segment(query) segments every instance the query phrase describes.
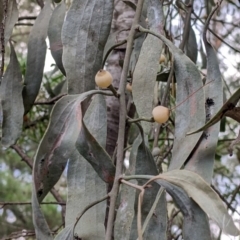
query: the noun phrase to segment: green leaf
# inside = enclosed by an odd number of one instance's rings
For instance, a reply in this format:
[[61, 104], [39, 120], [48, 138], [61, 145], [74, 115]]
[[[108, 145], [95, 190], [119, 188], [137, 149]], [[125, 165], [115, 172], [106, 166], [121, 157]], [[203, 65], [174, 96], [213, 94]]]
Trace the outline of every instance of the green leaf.
[[[162, 45], [157, 38], [149, 34], [144, 41], [141, 50], [133, 75], [132, 92], [133, 98], [136, 108], [137, 112], [140, 117], [145, 117], [150, 118], [153, 107], [154, 89], [156, 82], [157, 75], [159, 67], [159, 58], [161, 54], [162, 50]], [[148, 13], [148, 17], [150, 29], [157, 32], [161, 32], [164, 24], [164, 17], [162, 5], [161, 1], [151, 1], [151, 4], [149, 4]], [[144, 133], [148, 135], [151, 129], [151, 123], [147, 122], [141, 122], [142, 126], [144, 130]]]
[[231, 216], [229, 215], [227, 210], [216, 192], [210, 187], [208, 183], [203, 180], [199, 175], [193, 172], [186, 170], [174, 170], [160, 175], [159, 174], [159, 178], [163, 179], [171, 183], [180, 187], [187, 193], [189, 197], [193, 199], [210, 218], [214, 220], [224, 232], [230, 235], [236, 236], [240, 234], [239, 230], [235, 226]]
[[[14, 26], [18, 19], [18, 13], [17, 4], [15, 0], [10, 0], [12, 1], [8, 1], [7, 8], [8, 8], [7, 11], [5, 23], [4, 36], [4, 44], [6, 45], [11, 36]], [[0, 22], [1, 24], [1, 20]]]
[[13, 46], [11, 44], [11, 49], [10, 62], [2, 80], [0, 88], [0, 92], [1, 106], [3, 115], [2, 124], [2, 139], [1, 141], [3, 146], [7, 148], [15, 143], [21, 134], [22, 131], [23, 117], [24, 110], [22, 96], [22, 90], [23, 86], [22, 77], [20, 66]]
[[76, 143], [76, 146], [80, 154], [90, 163], [101, 179], [107, 183], [112, 183], [114, 180], [115, 172], [115, 168], [109, 155], [91, 134], [87, 128], [84, 122], [83, 121], [81, 131]]
[[[187, 132], [204, 124], [205, 120], [205, 104], [203, 96], [204, 96], [201, 77], [198, 69], [194, 63], [178, 48], [170, 41], [162, 35], [157, 35], [169, 48], [172, 53], [174, 57], [174, 65], [175, 75], [177, 83], [178, 89], [176, 95], [175, 124], [175, 135], [174, 144], [172, 152], [172, 159], [170, 163], [169, 170], [176, 169], [180, 168], [187, 159], [192, 151], [196, 145], [202, 133], [197, 134], [192, 136], [186, 136]], [[186, 97], [192, 95], [187, 99], [186, 101]]]
[[[75, 223], [78, 213], [82, 211], [86, 206], [92, 202], [97, 200], [105, 195], [106, 195], [106, 185], [99, 177], [90, 164], [76, 151], [78, 158], [70, 158], [68, 169], [67, 181], [68, 183], [68, 199], [66, 209], [66, 224]], [[104, 224], [106, 204], [104, 201], [90, 208], [82, 217], [75, 228], [75, 234], [83, 238], [85, 237], [91, 239], [105, 239], [105, 233]], [[91, 132], [103, 147], [106, 145], [106, 141], [107, 127], [106, 123], [107, 119], [106, 114], [106, 105], [104, 97], [101, 95], [96, 95], [89, 107], [84, 117], [84, 120]], [[88, 225], [90, 221], [92, 225]]]
[[45, 61], [46, 49], [46, 44], [45, 40], [47, 36], [47, 31], [52, 12], [51, 7], [50, 1], [48, 0], [37, 18], [29, 36], [28, 47], [27, 61], [26, 68], [26, 72], [24, 84], [25, 86], [23, 90], [23, 96], [25, 111], [25, 115], [31, 109], [38, 94], [42, 80]]
[[62, 1], [54, 10], [52, 14], [52, 16], [49, 23], [48, 32], [48, 36], [50, 44], [51, 54], [55, 61], [57, 66], [64, 75], [66, 75], [65, 70], [63, 66], [62, 60], [62, 56], [63, 48], [61, 38], [61, 33], [65, 15], [66, 11], [66, 6], [64, 1]]
[[69, 93], [71, 94], [84, 92], [95, 88], [95, 81], [94, 79], [97, 72], [101, 67], [104, 48], [110, 31], [113, 9], [113, 1], [109, 0], [100, 0], [96, 1], [84, 0], [81, 1], [73, 0], [64, 22], [62, 31], [63, 53], [63, 63], [67, 76]]

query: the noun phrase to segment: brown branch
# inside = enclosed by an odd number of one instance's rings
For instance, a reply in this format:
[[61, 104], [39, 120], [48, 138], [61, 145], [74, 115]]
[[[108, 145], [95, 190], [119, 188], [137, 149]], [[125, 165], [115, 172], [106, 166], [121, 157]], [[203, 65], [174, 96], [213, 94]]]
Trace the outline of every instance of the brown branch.
[[136, 10], [130, 32], [128, 37], [125, 56], [124, 61], [123, 68], [120, 80], [119, 91], [120, 98], [119, 99], [120, 103], [119, 116], [119, 126], [118, 137], [117, 144], [118, 142], [117, 151], [116, 172], [114, 181], [112, 189], [109, 194], [110, 198], [110, 204], [108, 218], [106, 233], [106, 240], [111, 240], [112, 238], [114, 222], [116, 205], [119, 189], [120, 184], [119, 179], [122, 174], [123, 168], [124, 151], [125, 139], [125, 131], [124, 131], [126, 124], [126, 116], [127, 112], [126, 109], [126, 105], [125, 88], [127, 80], [128, 69], [133, 46], [134, 37], [136, 32], [136, 26], [140, 21], [143, 4], [144, 0], [139, 0], [137, 4]]
[[[33, 162], [31, 158], [25, 154], [21, 148], [19, 147], [21, 146], [19, 146], [15, 144], [16, 145], [12, 145], [11, 148], [15, 150], [22, 159], [22, 161], [24, 161], [32, 170], [33, 164]], [[64, 201], [56, 189], [52, 188], [51, 191], [52, 194], [57, 201], [58, 202], [64, 202]], [[64, 211], [65, 211], [64, 207], [63, 210]]]
[[1, 23], [0, 24], [0, 36], [1, 52], [1, 58], [0, 75], [0, 82], [1, 84], [1, 79], [3, 76], [4, 71], [5, 53], [5, 40], [4, 36], [5, 32], [5, 24], [7, 16], [8, 2], [8, 0], [4, 0], [3, 3], [3, 9], [4, 7], [3, 14], [3, 18]]
[[65, 93], [63, 94], [61, 94], [50, 99], [45, 101], [35, 101], [34, 105], [51, 105], [56, 103], [56, 101], [57, 101], [68, 94]]
[[[23, 205], [30, 205], [33, 203], [29, 202], [0, 202], [0, 209], [5, 208], [7, 206]], [[66, 204], [66, 202], [42, 202], [39, 204], [46, 205], [60, 205], [65, 206]]]
[[211, 186], [213, 189], [218, 195], [227, 206], [227, 208], [229, 208], [233, 213], [236, 212], [240, 215], [240, 213], [236, 210], [238, 209], [234, 209], [231, 205], [222, 195], [212, 184]]
[[179, 48], [182, 50], [183, 50], [186, 43], [189, 37], [189, 33], [191, 21], [191, 15], [193, 8], [193, 0], [191, 0], [187, 7], [188, 9], [187, 15], [184, 22], [185, 22], [184, 27], [184, 29], [182, 41], [180, 44]]

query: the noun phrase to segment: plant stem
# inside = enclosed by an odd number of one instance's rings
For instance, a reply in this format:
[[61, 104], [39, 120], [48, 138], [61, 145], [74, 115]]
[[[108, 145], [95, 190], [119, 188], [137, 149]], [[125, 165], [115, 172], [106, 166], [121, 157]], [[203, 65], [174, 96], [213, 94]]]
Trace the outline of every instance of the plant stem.
[[136, 25], [139, 23], [144, 0], [139, 0], [137, 4], [136, 12], [134, 18], [132, 26], [128, 37], [126, 50], [126, 54], [124, 59], [123, 70], [121, 76], [119, 88], [120, 102], [120, 110], [118, 138], [117, 143], [118, 145], [117, 150], [116, 173], [112, 189], [110, 193], [109, 192], [110, 198], [110, 204], [108, 218], [106, 233], [106, 240], [111, 240], [112, 238], [113, 229], [115, 216], [115, 210], [117, 198], [119, 190], [119, 186], [120, 184], [119, 179], [122, 174], [123, 166], [124, 153], [125, 137], [126, 115], [126, 108], [125, 89], [127, 78], [128, 68], [130, 61], [135, 33], [136, 33]]

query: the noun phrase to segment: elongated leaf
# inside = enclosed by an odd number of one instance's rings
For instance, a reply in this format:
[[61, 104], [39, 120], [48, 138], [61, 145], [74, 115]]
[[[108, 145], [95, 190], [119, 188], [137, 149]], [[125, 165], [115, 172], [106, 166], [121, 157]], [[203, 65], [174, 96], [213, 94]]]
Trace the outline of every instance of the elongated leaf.
[[[162, 43], [155, 37], [149, 34], [144, 41], [141, 50], [140, 55], [133, 74], [132, 93], [137, 112], [139, 116], [147, 117], [151, 117], [151, 113], [153, 108], [154, 88], [156, 81], [157, 74], [159, 67], [159, 56], [161, 55], [162, 47]], [[164, 23], [164, 17], [162, 5], [162, 1], [154, 0], [149, 1], [148, 16], [150, 30], [158, 32], [162, 32], [163, 27]], [[142, 124], [145, 134], [149, 134], [151, 127], [151, 123], [146, 122], [142, 122]]]
[[22, 96], [22, 92], [23, 84], [21, 71], [20, 67], [14, 48], [11, 43], [11, 49], [10, 62], [1, 83], [0, 90], [0, 95], [2, 111], [3, 115], [2, 126], [2, 145], [7, 148], [8, 147], [15, 143], [21, 134], [22, 131], [23, 117], [24, 110]]
[[195, 33], [191, 25], [189, 27], [189, 34], [188, 39], [185, 45], [185, 47], [186, 55], [195, 63], [196, 63], [198, 54], [198, 49], [196, 37]]
[[[68, 166], [68, 173], [67, 177], [68, 187], [68, 197], [66, 209], [66, 224], [75, 223], [77, 215], [88, 205], [94, 201], [98, 200], [106, 195], [106, 185], [99, 177], [90, 164], [76, 151], [78, 158], [70, 158]], [[106, 204], [105, 202], [101, 202], [87, 211], [82, 217], [75, 228], [75, 234], [82, 238], [95, 239], [105, 239], [105, 233], [104, 224]], [[106, 135], [107, 129], [106, 120], [106, 106], [104, 97], [101, 95], [96, 95], [94, 98], [85, 115], [84, 120], [91, 132], [103, 147], [106, 145]]]
[[70, 94], [79, 93], [87, 91], [95, 88], [94, 76], [101, 67], [103, 52], [110, 30], [113, 10], [113, 0], [94, 0], [96, 1], [86, 0], [79, 1], [77, 0], [73, 0], [72, 4], [68, 12], [63, 25], [62, 35], [63, 49], [63, 64], [67, 75], [68, 83], [68, 89]]
[[45, 60], [46, 50], [46, 44], [45, 40], [47, 36], [47, 31], [52, 10], [51, 11], [50, 1], [48, 0], [36, 20], [31, 32], [29, 36], [28, 47], [27, 61], [26, 68], [26, 72], [24, 84], [25, 86], [23, 90], [23, 97], [25, 110], [25, 114], [31, 109], [38, 94], [42, 80]]
[[[202, 82], [200, 74], [195, 64], [178, 48], [170, 41], [162, 35], [157, 36], [168, 46], [174, 57], [174, 66], [176, 79], [178, 88], [176, 96], [176, 105], [178, 106], [175, 111], [176, 116], [175, 119], [175, 137], [174, 144], [172, 152], [172, 159], [170, 163], [169, 170], [176, 169], [180, 168], [187, 159], [192, 151], [196, 145], [202, 133], [192, 135], [196, 137], [186, 136], [186, 135], [190, 130], [202, 125], [205, 121], [205, 104], [203, 96]], [[193, 93], [194, 94], [186, 100], [186, 97]]]
[[50, 44], [51, 54], [55, 61], [57, 66], [64, 75], [66, 75], [63, 65], [62, 60], [62, 56], [63, 48], [61, 38], [61, 33], [65, 15], [66, 11], [66, 6], [64, 1], [62, 1], [54, 10], [51, 17], [49, 24], [48, 31], [48, 36]]
[[[119, 199], [119, 206], [116, 217], [114, 228], [114, 235], [115, 239], [124, 240], [128, 240], [130, 239], [131, 227], [134, 216], [134, 206], [136, 190], [124, 184], [122, 184]], [[129, 159], [129, 167], [126, 171], [125, 175], [131, 175], [135, 174], [135, 171], [136, 159], [139, 146], [142, 141], [142, 139], [140, 135], [134, 140], [132, 147]], [[131, 182], [136, 184], [137, 182], [136, 180], [132, 180]]]
[[[211, 16], [211, 14], [206, 22], [203, 39], [207, 55], [207, 67], [206, 86], [204, 87], [205, 95], [206, 121], [212, 118], [213, 115], [217, 113], [223, 104], [223, 93], [222, 80], [217, 57], [215, 51], [211, 45], [207, 40], [206, 34]], [[204, 180], [210, 183], [212, 178], [214, 161], [215, 159], [215, 153], [217, 145], [218, 140], [218, 136], [220, 128], [220, 122], [214, 125], [205, 130], [198, 145], [193, 154], [191, 158], [188, 162], [185, 168], [193, 171], [197, 173], [202, 176]], [[213, 14], [217, 8], [214, 8]]]
[[240, 87], [223, 105], [217, 113], [204, 125], [198, 129], [192, 132], [189, 132], [188, 135], [194, 134], [199, 132], [205, 130], [218, 122], [226, 115], [224, 114], [228, 115], [229, 111], [234, 111], [234, 109], [240, 98]]
[[[166, 203], [164, 200], [163, 203], [159, 202], [153, 215], [144, 233], [144, 238], [149, 239], [159, 239], [159, 236], [165, 237], [166, 227]], [[150, 151], [146, 146], [143, 138], [138, 148], [136, 160], [136, 167], [135, 174], [150, 174], [157, 175], [158, 173], [155, 163]], [[144, 221], [148, 214], [157, 195], [159, 188], [157, 185], [153, 184], [152, 187], [145, 192], [142, 205], [142, 220]], [[132, 224], [130, 239], [137, 239], [137, 198], [139, 193], [137, 191], [135, 202], [135, 215]], [[138, 184], [141, 184], [145, 183], [141, 180], [138, 180]]]
[[32, 186], [32, 201], [31, 199], [32, 204], [32, 208], [33, 220], [34, 228], [36, 236], [36, 239], [52, 240], [53, 239], [50, 230], [43, 214], [41, 210], [41, 208], [38, 201], [38, 197], [36, 193], [36, 189], [34, 183]]
[[66, 96], [59, 100], [54, 107], [52, 111], [49, 125], [42, 139], [37, 152], [34, 163], [34, 182], [36, 189], [39, 201], [43, 201], [42, 200], [59, 179], [62, 173], [69, 158], [75, 149], [75, 143], [76, 141], [82, 126], [82, 119], [81, 102], [90, 96], [97, 93], [101, 93], [101, 91], [94, 90], [78, 95]]
[[[199, 239], [204, 240], [210, 240], [211, 236], [209, 228], [208, 219], [205, 214], [198, 206], [195, 202], [191, 200], [183, 189], [177, 186], [165, 181], [158, 180], [157, 182], [163, 186], [173, 198], [175, 202], [175, 203], [179, 208], [183, 214], [184, 217], [183, 222], [183, 236], [184, 240], [190, 240], [194, 239], [195, 240]], [[204, 219], [205, 221], [202, 220]]]
[[63, 230], [58, 233], [58, 235], [53, 239], [58, 240], [73, 240], [73, 235], [74, 237], [73, 230], [74, 224], [73, 224], [66, 226]]
[[198, 204], [207, 215], [215, 221], [224, 232], [231, 235], [236, 236], [240, 234], [239, 230], [235, 226], [231, 216], [228, 214], [227, 210], [216, 192], [210, 187], [208, 183], [203, 180], [199, 175], [191, 171], [185, 170], [174, 170], [160, 175], [159, 177], [169, 182], [182, 188], [188, 195], [190, 197]]
[[[8, 7], [6, 17], [5, 23], [4, 36], [4, 44], [6, 45], [8, 41], [9, 40], [13, 30], [13, 28], [18, 19], [18, 12], [16, 0], [10, 0], [12, 1], [8, 1]], [[1, 24], [1, 20], [0, 22]]]
[[84, 123], [82, 123], [82, 128], [79, 136], [76, 143], [76, 146], [80, 154], [90, 163], [101, 179], [107, 183], [112, 183], [114, 179], [115, 173], [115, 168], [109, 155], [108, 154], [97, 141], [91, 134], [87, 128], [86, 127]]

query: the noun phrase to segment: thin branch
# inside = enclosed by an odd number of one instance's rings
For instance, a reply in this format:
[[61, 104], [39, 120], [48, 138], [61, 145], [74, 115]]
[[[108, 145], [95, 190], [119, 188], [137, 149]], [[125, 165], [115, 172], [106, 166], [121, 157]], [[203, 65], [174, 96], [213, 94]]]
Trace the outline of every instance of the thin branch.
[[144, 117], [132, 119], [129, 117], [128, 116], [127, 121], [130, 123], [134, 123], [142, 121], [150, 122], [154, 122], [154, 119], [152, 118], [144, 118]]
[[36, 105], [51, 105], [56, 103], [56, 101], [57, 101], [68, 94], [65, 93], [63, 94], [61, 94], [50, 99], [45, 101], [37, 101], [33, 104]]
[[[15, 144], [16, 145], [12, 145], [11, 148], [15, 150], [22, 159], [22, 161], [24, 161], [32, 170], [33, 164], [33, 162], [31, 158], [25, 154], [21, 148], [19, 147], [21, 146], [19, 146]], [[51, 192], [55, 199], [59, 202], [64, 202], [64, 201], [60, 195], [56, 190], [57, 189], [52, 188], [51, 191]]]
[[[240, 49], [235, 48], [228, 43], [222, 38], [218, 35], [211, 29], [208, 27], [207, 29], [217, 38], [230, 48], [235, 51], [240, 53]], [[193, 10], [193, 14], [204, 26], [205, 24], [201, 19], [201, 17], [200, 19], [194, 11]]]
[[191, 0], [187, 7], [188, 9], [187, 15], [185, 19], [184, 29], [182, 41], [180, 44], [179, 48], [182, 50], [183, 50], [185, 45], [188, 40], [189, 36], [189, 32], [191, 23], [191, 15], [193, 7], [193, 0]]
[[222, 195], [212, 184], [211, 186], [213, 189], [218, 195], [227, 206], [233, 213], [236, 212], [240, 215], [240, 213], [236, 210], [238, 209], [234, 209], [229, 203]]
[[[23, 205], [30, 205], [33, 203], [31, 202], [0, 202], [0, 209], [5, 208], [7, 206]], [[42, 202], [39, 204], [44, 205], [60, 205], [65, 206], [66, 204], [66, 202]]]
[[76, 221], [73, 228], [73, 232], [74, 234], [74, 230], [81, 217], [82, 217], [87, 210], [99, 203], [102, 202], [108, 198], [109, 198], [109, 195], [107, 195], [102, 198], [93, 202], [84, 208], [76, 219]]
[[108, 218], [106, 234], [106, 240], [111, 240], [112, 238], [113, 229], [115, 214], [115, 210], [119, 189], [119, 177], [122, 175], [123, 167], [124, 151], [123, 151], [125, 143], [125, 131], [124, 131], [126, 124], [126, 105], [125, 88], [127, 80], [128, 69], [133, 45], [134, 37], [136, 33], [136, 25], [139, 24], [140, 19], [144, 0], [139, 0], [137, 4], [136, 11], [134, 16], [133, 23], [130, 30], [127, 42], [126, 52], [124, 60], [123, 68], [120, 81], [119, 90], [120, 97], [119, 122], [119, 128], [118, 137], [117, 144], [118, 142], [117, 151], [116, 172], [114, 181], [112, 189], [110, 193], [109, 192], [110, 198], [110, 204]]

